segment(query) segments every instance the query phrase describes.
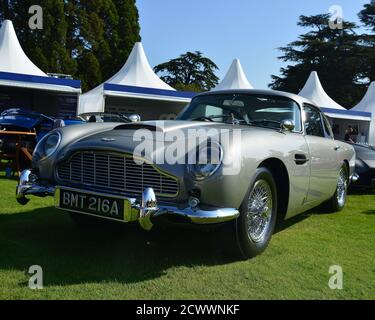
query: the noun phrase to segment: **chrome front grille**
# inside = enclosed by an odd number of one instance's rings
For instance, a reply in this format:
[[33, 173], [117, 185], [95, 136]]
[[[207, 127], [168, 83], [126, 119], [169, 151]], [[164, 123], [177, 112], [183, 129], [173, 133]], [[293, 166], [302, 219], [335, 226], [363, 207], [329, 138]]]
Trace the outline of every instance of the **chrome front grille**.
[[178, 195], [178, 184], [177, 179], [157, 170], [154, 166], [147, 163], [139, 164], [135, 163], [132, 156], [112, 153], [83, 151], [75, 153], [67, 162], [58, 164], [57, 169], [57, 177], [59, 181], [65, 185], [72, 186], [79, 186], [94, 190], [107, 191], [113, 193], [122, 194], [128, 196], [136, 196], [141, 194], [145, 188], [153, 188], [157, 195], [171, 197]]

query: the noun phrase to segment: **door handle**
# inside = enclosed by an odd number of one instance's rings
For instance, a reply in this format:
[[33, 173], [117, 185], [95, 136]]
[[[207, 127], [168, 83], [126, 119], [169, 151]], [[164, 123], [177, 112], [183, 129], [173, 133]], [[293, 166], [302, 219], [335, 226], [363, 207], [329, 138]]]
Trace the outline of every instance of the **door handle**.
[[295, 158], [294, 160], [297, 165], [303, 165], [310, 161], [309, 160], [305, 154], [295, 154]]

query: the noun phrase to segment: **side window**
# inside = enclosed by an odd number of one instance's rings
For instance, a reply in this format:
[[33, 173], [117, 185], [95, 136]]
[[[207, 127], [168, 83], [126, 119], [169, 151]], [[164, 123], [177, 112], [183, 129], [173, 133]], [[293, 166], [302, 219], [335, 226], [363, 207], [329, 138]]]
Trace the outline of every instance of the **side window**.
[[306, 134], [312, 136], [325, 137], [325, 133], [324, 133], [322, 117], [320, 111], [315, 108], [306, 104], [304, 106], [305, 119], [304, 120]]

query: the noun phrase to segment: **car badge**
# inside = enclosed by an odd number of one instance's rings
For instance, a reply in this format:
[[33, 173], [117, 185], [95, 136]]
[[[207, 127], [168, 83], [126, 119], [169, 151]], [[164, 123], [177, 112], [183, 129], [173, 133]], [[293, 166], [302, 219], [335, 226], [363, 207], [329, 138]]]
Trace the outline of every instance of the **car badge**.
[[113, 138], [112, 138], [102, 138], [101, 141], [106, 142], [113, 142], [117, 140]]

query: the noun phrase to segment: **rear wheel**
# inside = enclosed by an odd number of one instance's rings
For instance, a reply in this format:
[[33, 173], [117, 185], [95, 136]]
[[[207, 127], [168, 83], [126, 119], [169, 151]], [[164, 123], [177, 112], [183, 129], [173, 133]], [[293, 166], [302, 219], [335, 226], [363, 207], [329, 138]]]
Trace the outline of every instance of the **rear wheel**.
[[247, 259], [254, 257], [264, 251], [267, 247], [271, 239], [275, 227], [277, 215], [277, 191], [275, 182], [271, 172], [266, 168], [259, 168], [256, 173], [254, 181], [251, 186], [240, 209], [240, 215], [236, 222], [235, 228], [236, 236], [236, 242], [237, 248], [242, 258]]
[[335, 193], [331, 199], [326, 203], [326, 208], [331, 212], [338, 212], [342, 211], [345, 206], [347, 197], [348, 187], [348, 180], [349, 182], [347, 166], [343, 164], [340, 170], [339, 177]]

